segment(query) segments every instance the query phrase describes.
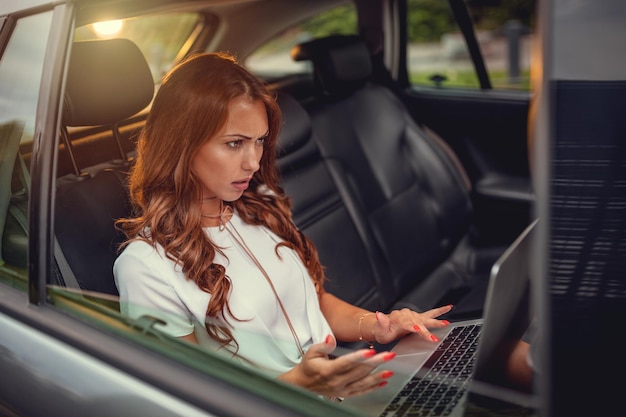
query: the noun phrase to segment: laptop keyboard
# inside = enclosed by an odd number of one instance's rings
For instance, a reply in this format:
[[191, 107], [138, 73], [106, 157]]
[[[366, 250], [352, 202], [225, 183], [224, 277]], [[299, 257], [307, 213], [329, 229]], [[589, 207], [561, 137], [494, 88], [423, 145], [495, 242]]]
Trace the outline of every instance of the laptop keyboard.
[[482, 324], [477, 324], [455, 328], [450, 332], [423, 366], [396, 396], [380, 416], [384, 417], [399, 416], [411, 417], [426, 416], [445, 416], [450, 414], [454, 407], [463, 396], [469, 384], [471, 378], [478, 345], [478, 339]]

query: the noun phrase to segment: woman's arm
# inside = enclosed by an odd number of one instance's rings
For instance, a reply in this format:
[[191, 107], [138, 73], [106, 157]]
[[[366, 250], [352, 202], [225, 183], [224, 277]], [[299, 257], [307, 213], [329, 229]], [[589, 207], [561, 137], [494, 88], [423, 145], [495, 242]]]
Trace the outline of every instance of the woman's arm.
[[437, 338], [427, 329], [444, 327], [450, 323], [445, 320], [437, 320], [436, 318], [452, 310], [452, 305], [445, 306], [418, 313], [408, 309], [394, 310], [388, 314], [368, 311], [350, 304], [325, 291], [320, 297], [320, 305], [323, 313], [337, 338], [342, 341], [348, 342], [360, 340], [361, 337], [368, 342], [376, 341], [384, 344], [389, 343], [408, 333], [419, 333], [424, 339], [436, 342]]
[[534, 372], [529, 364], [530, 346], [527, 342], [520, 340], [514, 347], [506, 361], [505, 368], [506, 376], [508, 379], [515, 387], [527, 392], [532, 392], [533, 376]]
[[[346, 302], [325, 291], [320, 298], [320, 307], [332, 330], [337, 339], [345, 342], [358, 341], [361, 336], [367, 341], [374, 341], [373, 327], [376, 321], [375, 313], [355, 306]], [[359, 319], [363, 316], [360, 327], [363, 334], [359, 334]]]

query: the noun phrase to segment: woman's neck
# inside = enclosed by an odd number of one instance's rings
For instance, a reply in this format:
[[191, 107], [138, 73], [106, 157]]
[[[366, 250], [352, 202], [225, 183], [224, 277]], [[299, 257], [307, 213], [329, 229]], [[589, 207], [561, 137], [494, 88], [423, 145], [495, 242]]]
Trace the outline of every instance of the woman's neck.
[[211, 198], [209, 199], [203, 199], [201, 207], [202, 225], [204, 227], [215, 227], [223, 225], [226, 222], [232, 217], [232, 206], [224, 204], [223, 200], [215, 198]]

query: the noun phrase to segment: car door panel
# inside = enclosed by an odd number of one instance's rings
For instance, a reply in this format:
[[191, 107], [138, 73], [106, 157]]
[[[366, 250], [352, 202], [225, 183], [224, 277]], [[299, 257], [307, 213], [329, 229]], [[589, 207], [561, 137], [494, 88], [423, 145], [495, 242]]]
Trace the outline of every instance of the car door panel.
[[406, 92], [405, 100], [416, 120], [433, 130], [444, 139], [455, 152], [472, 182], [472, 194], [476, 215], [475, 219], [481, 238], [491, 243], [508, 241], [521, 232], [527, 223], [533, 198], [531, 187], [527, 140], [527, 126], [530, 95], [526, 92], [518, 92], [423, 88], [413, 88]]

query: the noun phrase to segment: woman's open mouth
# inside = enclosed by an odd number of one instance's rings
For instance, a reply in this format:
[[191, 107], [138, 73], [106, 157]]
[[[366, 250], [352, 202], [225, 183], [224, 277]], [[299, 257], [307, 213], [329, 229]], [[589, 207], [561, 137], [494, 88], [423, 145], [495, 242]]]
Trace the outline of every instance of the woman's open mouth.
[[249, 186], [249, 179], [245, 179], [247, 180], [243, 180], [232, 182], [233, 187], [237, 189], [242, 191], [247, 189]]

